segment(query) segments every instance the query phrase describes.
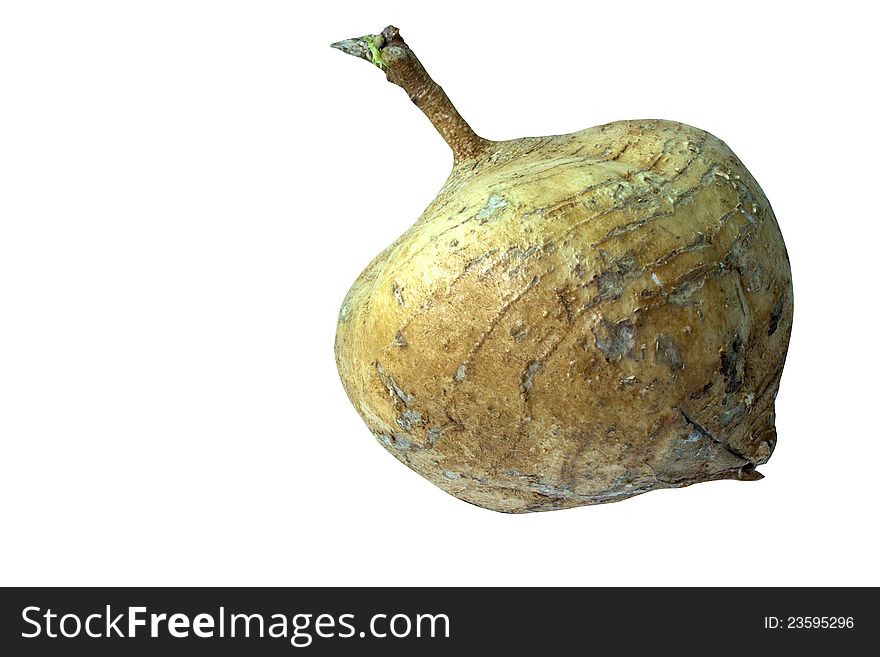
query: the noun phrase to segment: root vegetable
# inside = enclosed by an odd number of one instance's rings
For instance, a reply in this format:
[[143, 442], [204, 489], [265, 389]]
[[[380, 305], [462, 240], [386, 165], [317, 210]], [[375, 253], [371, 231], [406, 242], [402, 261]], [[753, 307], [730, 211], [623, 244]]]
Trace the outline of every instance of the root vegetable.
[[777, 222], [763, 191], [725, 143], [700, 129], [661, 119], [620, 121], [565, 135], [495, 142], [477, 137], [392, 26], [380, 34], [339, 42], [333, 47], [375, 63], [425, 113], [455, 153], [449, 180], [415, 224], [371, 262], [354, 284], [342, 304], [336, 339], [336, 362], [348, 397], [380, 443], [396, 458], [452, 495], [485, 508], [507, 512], [541, 511], [621, 500], [651, 490], [720, 479], [757, 480], [755, 467], [768, 461], [776, 443], [774, 403], [789, 342], [793, 300], [788, 257]]

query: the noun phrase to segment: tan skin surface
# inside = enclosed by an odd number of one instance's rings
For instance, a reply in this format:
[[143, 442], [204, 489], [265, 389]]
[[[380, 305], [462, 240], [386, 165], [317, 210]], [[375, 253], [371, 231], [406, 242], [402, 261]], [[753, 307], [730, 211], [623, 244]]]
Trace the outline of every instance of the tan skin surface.
[[[566, 135], [492, 143], [475, 136], [457, 113], [435, 112], [460, 123], [444, 133], [456, 156], [454, 169], [440, 193], [414, 225], [366, 267], [343, 302], [336, 338], [336, 360], [346, 393], [377, 439], [398, 459], [446, 491], [468, 502], [505, 513], [547, 510], [619, 500], [644, 492], [722, 478], [759, 479], [753, 467], [767, 461], [775, 446], [774, 405], [791, 330], [793, 296], [787, 254], [775, 217], [759, 185], [723, 142], [701, 130], [665, 120], [622, 121]], [[390, 80], [407, 79], [393, 67], [418, 62], [393, 27], [376, 37]], [[355, 39], [336, 46], [361, 57]], [[415, 84], [438, 86], [424, 74]], [[451, 105], [442, 90], [433, 97]]]

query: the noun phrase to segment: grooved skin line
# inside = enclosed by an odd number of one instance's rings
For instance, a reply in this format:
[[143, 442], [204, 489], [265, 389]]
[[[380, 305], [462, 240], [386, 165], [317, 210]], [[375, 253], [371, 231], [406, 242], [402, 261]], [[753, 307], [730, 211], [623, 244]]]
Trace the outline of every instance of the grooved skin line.
[[[529, 291], [539, 285], [540, 281], [536, 283], [531, 282], [522, 288], [494, 314], [488, 326], [484, 329], [475, 345], [468, 354], [463, 363], [465, 367], [470, 368], [476, 355], [500, 321], [514, 305], [520, 301]], [[699, 186], [679, 196], [679, 200], [688, 197], [691, 193], [703, 188], [707, 183], [702, 183]], [[670, 216], [674, 215], [674, 210], [656, 216]], [[580, 317], [583, 313], [585, 309], [581, 309], [574, 317]], [[577, 228], [587, 222], [585, 221], [573, 227], [573, 229]], [[638, 228], [644, 227], [644, 222], [643, 222]], [[593, 218], [600, 215], [596, 214]], [[409, 323], [408, 320], [405, 325]]]
[[[626, 177], [617, 176], [608, 178], [601, 182], [587, 187], [569, 198], [558, 202], [558, 206], [570, 201], [580, 200], [585, 195], [607, 188], [616, 183], [636, 177], [651, 172], [661, 157], [659, 156], [648, 166], [628, 173]], [[415, 258], [428, 248], [436, 243], [447, 234], [474, 220], [476, 214], [457, 224], [447, 227], [432, 237], [417, 250], [410, 254], [409, 258]], [[705, 142], [705, 137], [696, 143], [696, 152], [685, 164], [681, 171], [667, 180], [665, 184], [670, 184], [674, 182], [687, 172], [690, 167], [700, 156], [702, 147]], [[594, 215], [590, 220], [629, 206], [630, 202], [608, 208]], [[503, 194], [505, 189], [499, 182], [492, 192], [496, 194]], [[617, 158], [595, 160], [598, 163], [617, 160]], [[392, 277], [396, 270], [392, 270], [387, 276]], [[474, 214], [480, 209], [474, 208]], [[564, 237], [566, 233], [558, 237]], [[571, 228], [576, 229], [578, 225]]]
[[[554, 238], [554, 241], [559, 241], [590, 222], [602, 216], [606, 216], [636, 204], [634, 200], [628, 200], [596, 213], [572, 226]], [[673, 202], [673, 208], [681, 201], [697, 193], [707, 185], [712, 180], [704, 176], [705, 182], [702, 182], [696, 187], [685, 190], [676, 197]], [[430, 305], [417, 307], [401, 324], [400, 331], [403, 332], [410, 323], [421, 314], [429, 309]], [[670, 179], [666, 184], [670, 184], [683, 175], [688, 170], [692, 163], [698, 159], [698, 154], [688, 161], [679, 174]], [[447, 287], [451, 287], [470, 272], [464, 267], [457, 276], [447, 283]], [[611, 183], [620, 182], [620, 179], [614, 179], [585, 191], [591, 191], [610, 186]], [[673, 216], [675, 212], [674, 208], [673, 210], [655, 215], [652, 219]], [[429, 246], [430, 242], [412, 255], [413, 258]], [[516, 297], [515, 302], [531, 285], [527, 285]], [[614, 236], [609, 234], [598, 243], [600, 243]], [[642, 221], [636, 229], [644, 226], [648, 222]], [[635, 175], [646, 173], [648, 169], [639, 171]], [[493, 267], [501, 263], [497, 262]]]

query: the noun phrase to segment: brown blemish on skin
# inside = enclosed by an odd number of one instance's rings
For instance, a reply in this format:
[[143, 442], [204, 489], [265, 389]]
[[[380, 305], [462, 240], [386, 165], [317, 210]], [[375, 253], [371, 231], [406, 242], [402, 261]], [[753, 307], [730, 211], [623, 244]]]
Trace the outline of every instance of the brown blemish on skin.
[[655, 343], [655, 350], [657, 361], [668, 366], [674, 371], [679, 371], [684, 369], [684, 365], [679, 355], [679, 351], [674, 340], [664, 333], [658, 333]]
[[785, 301], [784, 295], [781, 295], [776, 301], [771, 309], [768, 330], [768, 336], [772, 336], [776, 331], [783, 313]]
[[532, 388], [533, 384], [533, 379], [535, 375], [541, 367], [541, 363], [533, 361], [534, 362], [529, 363], [523, 372], [521, 378], [521, 390], [523, 397], [527, 399]]
[[613, 323], [603, 319], [593, 329], [596, 348], [608, 359], [614, 359], [629, 353], [634, 345], [635, 327], [628, 319]]
[[405, 306], [405, 303], [401, 287], [395, 282], [392, 282], [390, 289], [391, 289], [391, 293], [396, 302], [401, 306]]
[[721, 351], [720, 362], [720, 371], [727, 381], [725, 392], [732, 393], [739, 389], [741, 382], [740, 372], [741, 364], [740, 360], [743, 344], [738, 334], [736, 334], [727, 348]]
[[529, 328], [520, 320], [517, 320], [512, 327], [510, 331], [511, 336], [515, 342], [520, 342], [525, 339], [529, 332]]

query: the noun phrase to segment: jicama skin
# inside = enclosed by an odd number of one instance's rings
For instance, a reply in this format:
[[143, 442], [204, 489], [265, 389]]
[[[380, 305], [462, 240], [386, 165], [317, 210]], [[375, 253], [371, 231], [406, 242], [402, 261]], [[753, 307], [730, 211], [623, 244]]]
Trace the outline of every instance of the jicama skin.
[[[752, 176], [724, 143], [704, 131], [674, 122], [653, 120], [622, 121], [560, 136], [490, 142], [474, 136], [456, 113], [450, 143], [457, 157], [449, 179], [418, 221], [370, 264], [353, 285], [341, 307], [336, 339], [336, 362], [348, 397], [378, 440], [395, 457], [452, 495], [486, 508], [506, 512], [541, 511], [620, 500], [647, 491], [724, 478], [760, 479], [754, 467], [768, 461], [776, 442], [774, 404], [790, 336], [793, 298], [787, 253], [772, 208]], [[400, 46], [414, 59], [394, 28], [387, 28], [376, 42]], [[392, 82], [401, 58], [380, 47]]]

